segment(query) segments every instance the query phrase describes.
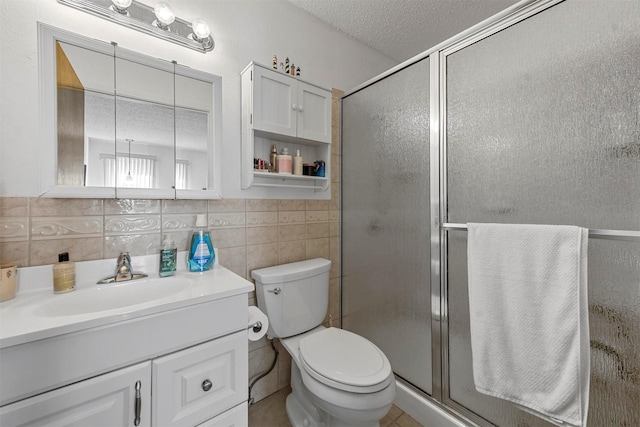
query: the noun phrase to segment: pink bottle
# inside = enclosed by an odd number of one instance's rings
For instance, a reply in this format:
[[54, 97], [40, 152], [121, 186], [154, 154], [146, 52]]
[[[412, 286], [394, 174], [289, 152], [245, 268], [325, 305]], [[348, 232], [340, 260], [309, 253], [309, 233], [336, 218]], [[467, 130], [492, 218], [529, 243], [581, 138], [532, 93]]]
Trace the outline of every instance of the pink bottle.
[[292, 156], [288, 154], [286, 146], [282, 151], [282, 152], [277, 158], [278, 168], [278, 172], [282, 174], [292, 174]]

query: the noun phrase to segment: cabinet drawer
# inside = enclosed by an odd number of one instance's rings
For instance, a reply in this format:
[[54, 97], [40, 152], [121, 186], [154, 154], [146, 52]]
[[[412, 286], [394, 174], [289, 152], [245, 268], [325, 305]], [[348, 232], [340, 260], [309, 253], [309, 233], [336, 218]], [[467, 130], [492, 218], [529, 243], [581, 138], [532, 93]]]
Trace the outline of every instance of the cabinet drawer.
[[248, 426], [248, 404], [245, 402], [217, 416], [216, 417], [201, 424], [197, 427], [244, 427]]
[[236, 333], [154, 360], [152, 369], [153, 381], [153, 416], [154, 424], [160, 426], [197, 425], [247, 400], [248, 368], [248, 343], [246, 330]]

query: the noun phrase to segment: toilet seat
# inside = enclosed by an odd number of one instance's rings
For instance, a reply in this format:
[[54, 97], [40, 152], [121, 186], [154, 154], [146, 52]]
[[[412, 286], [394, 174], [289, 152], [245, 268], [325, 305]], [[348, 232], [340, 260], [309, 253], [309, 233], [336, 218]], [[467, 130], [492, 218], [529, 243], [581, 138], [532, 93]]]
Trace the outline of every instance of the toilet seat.
[[367, 339], [345, 330], [334, 328], [328, 328], [304, 338], [299, 342], [299, 351], [300, 367], [314, 379], [328, 386], [341, 390], [357, 393], [371, 393], [379, 391], [388, 386], [394, 378], [389, 361], [381, 350]]

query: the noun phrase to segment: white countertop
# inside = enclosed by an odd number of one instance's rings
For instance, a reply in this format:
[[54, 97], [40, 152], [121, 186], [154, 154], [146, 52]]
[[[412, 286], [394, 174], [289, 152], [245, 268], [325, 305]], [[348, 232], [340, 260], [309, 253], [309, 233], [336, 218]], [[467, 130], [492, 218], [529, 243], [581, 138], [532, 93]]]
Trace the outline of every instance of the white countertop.
[[[42, 308], [72, 297], [69, 301], [82, 300], [85, 295], [94, 303], [96, 298], [100, 298], [100, 288], [105, 290], [119, 284], [96, 285], [97, 281], [114, 273], [116, 264], [115, 259], [82, 262], [76, 263], [76, 290], [68, 293], [58, 294], [53, 293], [51, 265], [45, 266], [22, 268], [18, 271], [19, 290], [16, 298], [0, 303], [0, 348], [10, 347], [32, 341], [83, 330], [219, 299], [248, 293], [254, 290], [253, 284], [225, 268], [217, 264], [209, 271], [202, 273], [191, 273], [186, 268], [186, 252], [181, 252], [178, 257], [178, 270], [172, 278], [188, 280], [191, 284], [186, 288], [161, 298], [112, 309], [68, 315], [44, 315]], [[152, 255], [143, 257], [132, 257], [132, 265], [134, 273], [147, 273], [150, 279], [158, 279], [158, 255]], [[129, 281], [125, 286], [135, 286], [136, 281]]]

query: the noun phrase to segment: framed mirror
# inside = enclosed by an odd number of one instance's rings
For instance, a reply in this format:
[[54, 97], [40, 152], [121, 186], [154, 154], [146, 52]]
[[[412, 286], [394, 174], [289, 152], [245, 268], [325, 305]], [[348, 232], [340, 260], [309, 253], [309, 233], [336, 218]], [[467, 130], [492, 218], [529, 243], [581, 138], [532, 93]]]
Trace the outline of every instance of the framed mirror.
[[38, 23], [41, 106], [43, 197], [142, 198], [220, 198], [220, 167], [215, 167], [220, 160], [221, 118], [221, 77], [123, 49], [115, 43], [108, 43], [86, 38]]

